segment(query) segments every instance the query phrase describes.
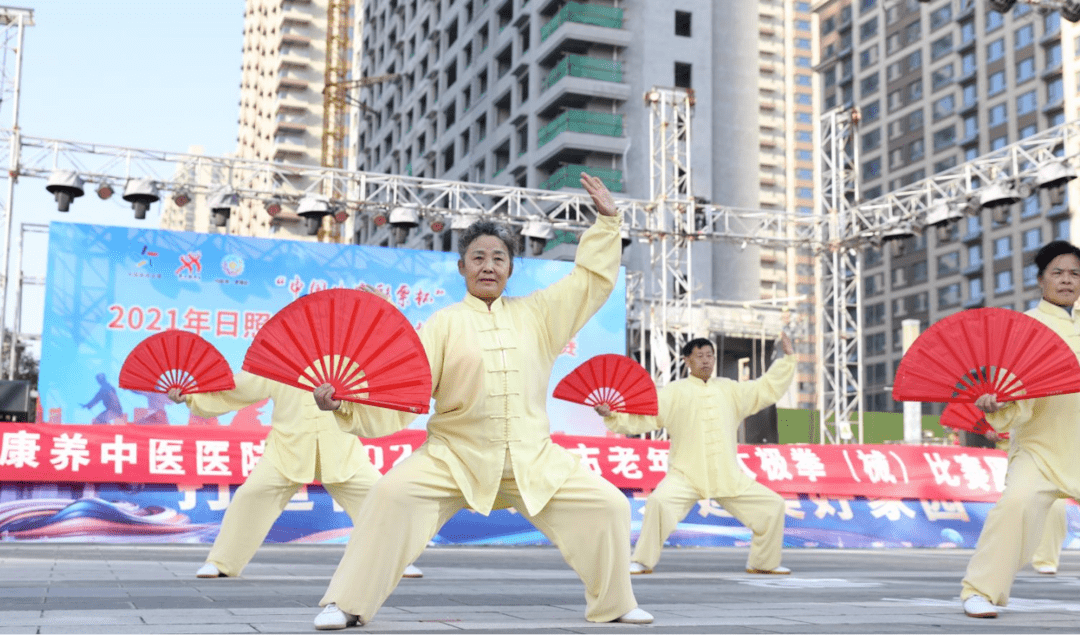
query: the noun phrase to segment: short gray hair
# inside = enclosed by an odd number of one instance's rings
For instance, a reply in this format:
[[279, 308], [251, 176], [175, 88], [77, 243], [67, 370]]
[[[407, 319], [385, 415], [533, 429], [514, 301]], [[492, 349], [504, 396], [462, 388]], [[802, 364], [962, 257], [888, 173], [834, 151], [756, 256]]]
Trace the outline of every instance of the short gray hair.
[[504, 225], [488, 220], [478, 220], [465, 229], [460, 237], [458, 245], [459, 256], [464, 259], [468, 248], [476, 239], [486, 235], [494, 236], [503, 242], [511, 259], [515, 256], [515, 247], [516, 243]]

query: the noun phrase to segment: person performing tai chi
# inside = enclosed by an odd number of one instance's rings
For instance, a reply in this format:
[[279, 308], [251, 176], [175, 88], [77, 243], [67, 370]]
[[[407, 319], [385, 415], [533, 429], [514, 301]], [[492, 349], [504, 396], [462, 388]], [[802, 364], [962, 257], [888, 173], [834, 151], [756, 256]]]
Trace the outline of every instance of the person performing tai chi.
[[[195, 574], [201, 578], [234, 577], [241, 574], [294, 494], [303, 485], [318, 480], [356, 524], [360, 507], [372, 486], [380, 477], [380, 473], [370, 462], [366, 451], [357, 437], [341, 431], [333, 415], [321, 410], [313, 403], [308, 392], [246, 372], [234, 374], [235, 388], [227, 391], [181, 395], [178, 388], [169, 391], [168, 397], [177, 403], [185, 403], [195, 415], [208, 418], [235, 411], [267, 399], [273, 400], [271, 429], [265, 441], [263, 454], [243, 485], [238, 488], [227, 508], [217, 536], [205, 563]], [[419, 578], [423, 575], [420, 569], [411, 565], [404, 570], [405, 577]]]
[[631, 574], [650, 574], [659, 560], [664, 542], [698, 500], [713, 499], [753, 533], [746, 569], [749, 574], [789, 574], [791, 570], [780, 565], [784, 530], [785, 504], [781, 496], [747, 475], [737, 462], [737, 433], [743, 419], [775, 403], [786, 392], [792, 381], [796, 363], [791, 339], [785, 332], [780, 339], [785, 356], [773, 363], [767, 372], [757, 380], [741, 382], [714, 376], [715, 354], [712, 342], [702, 338], [692, 340], [681, 350], [690, 376], [663, 387], [658, 393], [659, 411], [657, 416], [614, 414], [605, 403], [595, 407], [607, 427], [616, 433], [635, 435], [666, 427], [670, 442], [668, 473], [647, 499], [640, 533], [630, 566]]
[[[458, 267], [468, 291], [463, 301], [432, 314], [419, 333], [431, 367], [435, 410], [427, 424], [427, 441], [409, 457], [394, 467], [372, 488], [340, 563], [320, 604], [326, 608], [313, 620], [317, 630], [339, 629], [370, 621], [398, 583], [401, 572], [455, 513], [466, 506], [486, 516], [494, 509], [513, 507], [549, 538], [584, 582], [587, 621], [649, 623], [653, 616], [638, 608], [629, 579], [629, 501], [616, 487], [581, 464], [578, 457], [552, 442], [546, 410], [548, 380], [554, 363], [568, 341], [606, 301], [615, 285], [621, 255], [620, 218], [608, 190], [599, 179], [583, 173], [580, 180], [600, 213], [594, 225], [581, 236], [572, 273], [548, 287], [522, 298], [502, 295], [513, 270], [514, 242], [499, 225], [481, 220], [464, 231], [460, 241]], [[335, 412], [343, 429], [361, 436], [383, 436], [405, 427], [414, 415], [332, 399], [333, 387], [328, 383], [314, 390], [318, 406]]]
[[[1077, 417], [1080, 412], [1080, 392], [1030, 399], [1025, 399], [999, 404], [995, 394], [981, 395], [974, 404], [986, 414], [987, 422], [998, 432], [1010, 432], [1011, 442], [1004, 492], [988, 514], [962, 583], [961, 598], [965, 615], [978, 618], [997, 617], [997, 607], [1007, 605], [1016, 573], [1031, 560], [1044, 535], [1048, 516], [1058, 500], [1080, 496], [1080, 433], [1077, 429]], [[1025, 313], [1049, 327], [1065, 341], [1074, 354], [1080, 355], [1080, 320], [1074, 307], [1080, 295], [1080, 249], [1066, 241], [1052, 241], [1039, 250], [1034, 259], [1042, 300], [1038, 305]]]

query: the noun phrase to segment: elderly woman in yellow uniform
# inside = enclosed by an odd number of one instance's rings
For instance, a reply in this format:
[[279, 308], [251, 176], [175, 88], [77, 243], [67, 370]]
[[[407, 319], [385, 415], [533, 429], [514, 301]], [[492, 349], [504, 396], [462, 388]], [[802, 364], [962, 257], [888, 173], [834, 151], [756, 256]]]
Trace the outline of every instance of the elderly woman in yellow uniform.
[[[438, 311], [427, 320], [419, 333], [432, 369], [434, 412], [427, 425], [427, 442], [391, 470], [372, 488], [340, 563], [320, 604], [326, 607], [313, 622], [318, 630], [338, 629], [370, 621], [397, 584], [403, 569], [458, 510], [467, 507], [485, 515], [495, 508], [513, 507], [552, 540], [585, 584], [586, 620], [648, 623], [653, 617], [636, 606], [629, 574], [629, 502], [617, 488], [579, 463], [579, 458], [552, 442], [545, 408], [552, 365], [569, 340], [605, 302], [615, 285], [621, 253], [620, 220], [609, 191], [598, 178], [582, 173], [581, 183], [592, 197], [600, 216], [580, 240], [572, 273], [548, 287], [525, 297], [506, 297], [502, 294], [513, 269], [513, 243], [496, 224], [480, 220], [463, 233], [458, 268], [469, 291], [462, 302]], [[315, 389], [318, 406], [335, 411], [343, 429], [364, 436], [383, 436], [406, 426], [412, 418], [404, 413], [333, 400], [330, 384]]]
[[[238, 488], [226, 510], [218, 535], [204, 565], [195, 574], [201, 578], [233, 577], [241, 574], [292, 497], [302, 485], [318, 480], [350, 517], [355, 525], [361, 504], [380, 474], [371, 463], [359, 439], [340, 430], [334, 416], [321, 410], [313, 403], [308, 392], [246, 372], [234, 375], [235, 388], [227, 391], [181, 395], [179, 389], [174, 389], [167, 394], [176, 403], [186, 403], [195, 415], [209, 418], [235, 411], [267, 399], [273, 400], [271, 429], [265, 441], [263, 454], [243, 485]], [[422, 572], [411, 564], [405, 576], [416, 578], [422, 577]]]
[[649, 574], [659, 561], [664, 542], [698, 500], [713, 499], [750, 530], [752, 537], [746, 572], [763, 574], [790, 574], [790, 569], [780, 566], [784, 527], [785, 504], [781, 496], [747, 475], [737, 462], [737, 431], [743, 419], [775, 403], [788, 390], [795, 371], [794, 348], [786, 332], [780, 340], [785, 357], [776, 361], [760, 379], [743, 382], [713, 376], [715, 353], [711, 341], [702, 338], [690, 341], [682, 351], [690, 376], [663, 387], [659, 392], [659, 416], [613, 414], [605, 404], [596, 407], [606, 426], [617, 433], [634, 435], [665, 427], [670, 441], [669, 472], [647, 499], [641, 530], [630, 565], [632, 574]]
[[[1063, 498], [1080, 496], [1080, 434], [1076, 427], [1080, 416], [1080, 392], [999, 404], [994, 394], [981, 395], [974, 404], [987, 414], [987, 421], [996, 430], [1009, 433], [1012, 438], [1004, 492], [989, 513], [962, 583], [961, 597], [965, 613], [970, 617], [988, 618], [997, 617], [997, 606], [1006, 606], [1016, 573], [1031, 559], [1043, 535], [1048, 514], [1056, 501]], [[1045, 324], [1062, 337], [1075, 354], [1080, 355], [1080, 321], [1073, 307], [1080, 296], [1080, 249], [1064, 241], [1054, 241], [1041, 248], [1035, 258], [1042, 301], [1026, 314]]]

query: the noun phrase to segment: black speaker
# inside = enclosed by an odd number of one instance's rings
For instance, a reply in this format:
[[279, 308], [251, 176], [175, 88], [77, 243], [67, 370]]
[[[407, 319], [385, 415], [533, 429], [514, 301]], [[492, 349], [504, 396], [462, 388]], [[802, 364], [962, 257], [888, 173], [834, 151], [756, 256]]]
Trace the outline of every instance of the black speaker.
[[30, 382], [23, 380], [0, 380], [0, 418], [5, 421], [26, 422], [30, 421], [31, 411], [30, 388]]
[[773, 405], [767, 407], [761, 411], [744, 419], [744, 436], [746, 444], [779, 444], [777, 408]]

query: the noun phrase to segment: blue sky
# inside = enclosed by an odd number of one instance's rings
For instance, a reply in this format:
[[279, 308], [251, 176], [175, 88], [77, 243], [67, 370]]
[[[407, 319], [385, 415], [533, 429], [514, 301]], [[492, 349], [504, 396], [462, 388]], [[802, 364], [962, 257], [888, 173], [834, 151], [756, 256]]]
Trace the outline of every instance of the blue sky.
[[[19, 122], [24, 135], [185, 153], [191, 145], [202, 145], [208, 155], [219, 155], [234, 152], [237, 126], [244, 0], [13, 0], [10, 6], [33, 9], [35, 25], [25, 31]], [[145, 221], [136, 221], [128, 204], [116, 197], [102, 202], [90, 193], [74, 202], [68, 214], [58, 213], [42, 179], [21, 179], [15, 191], [12, 237], [12, 278], [14, 284], [19, 223], [47, 223], [55, 220], [116, 225], [157, 226], [158, 210], [153, 208]], [[24, 291], [23, 331], [39, 333], [44, 289], [30, 286]], [[24, 245], [24, 270], [27, 276], [45, 276], [45, 239], [34, 234]], [[12, 126], [12, 106], [8, 103], [0, 105], [0, 128]], [[11, 323], [15, 284], [9, 288], [7, 325]]]

